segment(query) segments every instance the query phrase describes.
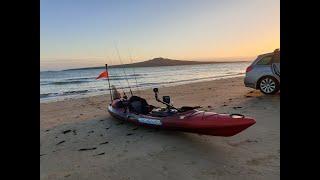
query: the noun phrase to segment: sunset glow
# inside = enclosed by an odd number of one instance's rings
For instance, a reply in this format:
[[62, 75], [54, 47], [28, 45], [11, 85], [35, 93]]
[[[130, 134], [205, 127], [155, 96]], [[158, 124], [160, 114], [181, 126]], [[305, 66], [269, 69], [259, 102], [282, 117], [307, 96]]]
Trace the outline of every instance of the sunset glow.
[[125, 0], [118, 1], [113, 0], [73, 1], [51, 0], [41, 0], [41, 70], [62, 69], [76, 67], [99, 66], [106, 64], [119, 64], [116, 47], [118, 47], [123, 63], [137, 62], [158, 57], [163, 57], [172, 59], [187, 60], [212, 61], [227, 60], [233, 61], [253, 58], [259, 54], [269, 52], [280, 47], [280, 0], [229, 0], [225, 1], [215, 0], [177, 0], [173, 1], [167, 0], [139, 0], [135, 1]]

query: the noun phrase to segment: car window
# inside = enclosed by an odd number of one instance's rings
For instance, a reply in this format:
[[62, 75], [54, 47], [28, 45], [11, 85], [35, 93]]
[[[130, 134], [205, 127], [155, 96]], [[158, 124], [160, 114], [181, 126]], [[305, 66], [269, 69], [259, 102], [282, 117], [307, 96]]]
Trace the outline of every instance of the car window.
[[272, 59], [273, 63], [280, 63], [280, 54], [275, 54], [273, 57], [273, 61]]
[[257, 65], [270, 65], [271, 64], [272, 56], [266, 56], [264, 57], [257, 62]]

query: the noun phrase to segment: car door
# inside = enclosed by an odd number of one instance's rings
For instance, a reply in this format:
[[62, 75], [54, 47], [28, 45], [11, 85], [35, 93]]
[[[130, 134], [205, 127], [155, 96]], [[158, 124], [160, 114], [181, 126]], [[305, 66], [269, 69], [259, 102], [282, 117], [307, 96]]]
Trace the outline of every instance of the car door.
[[278, 78], [277, 78], [280, 82], [280, 53], [277, 53], [273, 56], [272, 61], [272, 71]]

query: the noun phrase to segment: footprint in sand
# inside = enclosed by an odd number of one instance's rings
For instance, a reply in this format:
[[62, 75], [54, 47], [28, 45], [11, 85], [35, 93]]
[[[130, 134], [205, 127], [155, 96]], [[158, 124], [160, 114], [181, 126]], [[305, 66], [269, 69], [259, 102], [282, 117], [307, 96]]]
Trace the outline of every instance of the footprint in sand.
[[195, 165], [197, 163], [195, 161], [191, 161], [191, 162], [184, 163], [187, 165]]
[[272, 160], [275, 159], [277, 159], [277, 156], [273, 155], [269, 155], [262, 157], [258, 158], [254, 158], [250, 160], [249, 159], [246, 163], [249, 165], [255, 166], [258, 165], [265, 163], [267, 163]]
[[131, 130], [137, 130], [139, 128], [137, 127], [136, 127]]
[[258, 143], [258, 141], [256, 140], [252, 140], [248, 139], [243, 141], [237, 142], [228, 142], [228, 145], [235, 147], [248, 143]]

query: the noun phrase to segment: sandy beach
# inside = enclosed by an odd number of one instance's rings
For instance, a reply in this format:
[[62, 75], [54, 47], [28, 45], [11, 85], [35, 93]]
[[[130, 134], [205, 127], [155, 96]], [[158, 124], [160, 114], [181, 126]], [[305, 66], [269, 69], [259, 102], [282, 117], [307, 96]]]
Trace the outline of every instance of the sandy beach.
[[[55, 102], [40, 103], [40, 178], [44, 180], [55, 179], [128, 179], [132, 180], [149, 179], [274, 179], [280, 179], [280, 94], [269, 96], [264, 95], [258, 91], [244, 87], [243, 82], [243, 77], [225, 79], [161, 88], [159, 90], [161, 95], [170, 95], [174, 106], [188, 105], [193, 106], [199, 105], [205, 110], [221, 113], [239, 113], [256, 118], [256, 124], [239, 134], [232, 137], [217, 137], [170, 131], [159, 130], [137, 127], [128, 123], [122, 123], [112, 118], [105, 109], [110, 99], [108, 95], [96, 96], [78, 99], [73, 99]], [[146, 98], [150, 104], [161, 105], [155, 101], [152, 89], [136, 92]]]

